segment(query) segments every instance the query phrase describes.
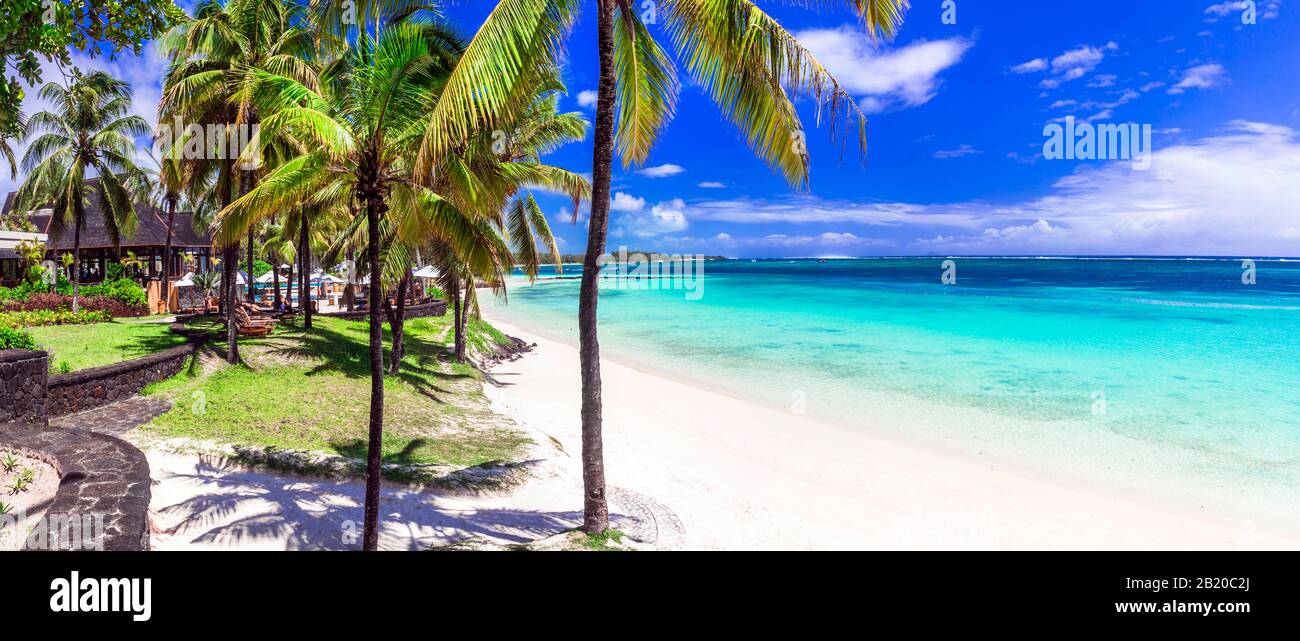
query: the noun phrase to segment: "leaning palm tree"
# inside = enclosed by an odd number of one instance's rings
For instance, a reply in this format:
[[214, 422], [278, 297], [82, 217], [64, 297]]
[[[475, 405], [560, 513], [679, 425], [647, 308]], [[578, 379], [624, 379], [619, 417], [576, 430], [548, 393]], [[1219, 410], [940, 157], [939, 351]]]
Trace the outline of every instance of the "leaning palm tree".
[[[54, 111], [40, 111], [27, 121], [26, 136], [34, 139], [25, 154], [22, 165], [27, 177], [15, 196], [14, 211], [28, 211], [43, 205], [52, 206], [51, 229], [62, 230], [72, 227], [74, 265], [79, 265], [81, 232], [84, 227], [89, 196], [94, 192], [103, 207], [105, 231], [115, 247], [120, 246], [121, 238], [133, 235], [138, 221], [128, 185], [139, 183], [140, 171], [134, 163], [135, 147], [134, 138], [149, 133], [148, 125], [140, 116], [131, 114], [131, 89], [129, 84], [99, 71], [85, 75], [74, 68], [68, 87], [52, 82], [41, 87], [40, 98], [53, 105]], [[73, 296], [72, 309], [78, 311], [79, 268], [72, 269]], [[93, 185], [89, 173], [99, 174]]]
[[[827, 70], [795, 38], [751, 0], [667, 0], [659, 5], [656, 20], [664, 23], [668, 37], [689, 74], [744, 136], [754, 151], [797, 189], [808, 184], [808, 160], [802, 123], [789, 95], [809, 95], [817, 106], [819, 122], [824, 114], [832, 124], [844, 118], [843, 129], [856, 129], [859, 147], [865, 152], [865, 115]], [[658, 136], [674, 114], [678, 83], [671, 57], [652, 36], [635, 4], [627, 0], [596, 0], [599, 68], [593, 147], [592, 202], [579, 298], [582, 448], [584, 491], [584, 532], [597, 533], [609, 527], [603, 458], [600, 359], [597, 330], [598, 264], [606, 249], [613, 157], [616, 149], [625, 167], [644, 164]], [[443, 91], [455, 97], [443, 100], [446, 106], [475, 113], [477, 105], [495, 99], [494, 87], [509, 76], [487, 67], [467, 75], [463, 84], [453, 77]], [[852, 0], [848, 4], [871, 37], [892, 37], [900, 25], [909, 0]], [[435, 110], [422, 142], [420, 170], [432, 167], [429, 160], [454, 143], [463, 120], [446, 118], [446, 112]], [[480, 125], [494, 125], [490, 113], [476, 118]]]

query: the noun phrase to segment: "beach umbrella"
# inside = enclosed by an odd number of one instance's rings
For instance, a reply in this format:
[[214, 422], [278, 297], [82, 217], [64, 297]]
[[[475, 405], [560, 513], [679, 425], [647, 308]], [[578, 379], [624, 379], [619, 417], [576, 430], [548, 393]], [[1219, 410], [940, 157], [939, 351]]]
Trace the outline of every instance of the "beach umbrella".
[[188, 272], [173, 285], [176, 287], [192, 287], [194, 284], [193, 280], [194, 272]]
[[266, 284], [272, 282], [274, 278], [273, 271], [269, 271], [264, 274], [256, 278], [254, 282]]
[[439, 277], [440, 275], [439, 271], [432, 266], [426, 266], [414, 272], [413, 275], [418, 278], [423, 278], [430, 279]]

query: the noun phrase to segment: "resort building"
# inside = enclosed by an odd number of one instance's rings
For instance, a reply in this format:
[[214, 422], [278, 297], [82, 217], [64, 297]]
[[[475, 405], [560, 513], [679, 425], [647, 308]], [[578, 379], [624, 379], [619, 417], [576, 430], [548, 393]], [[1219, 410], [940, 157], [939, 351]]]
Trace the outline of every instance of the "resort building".
[[[167, 236], [167, 213], [145, 203], [136, 202], [135, 207], [139, 222], [135, 233], [129, 238], [121, 238], [120, 248], [115, 248], [105, 228], [102, 201], [96, 190], [88, 189], [91, 193], [85, 215], [85, 222], [80, 235], [80, 279], [84, 284], [104, 281], [108, 265], [131, 253], [140, 261], [140, 267], [127, 269], [126, 275], [144, 284], [165, 277], [172, 280], [178, 279], [186, 272], [186, 262], [192, 262], [194, 270], [205, 271], [212, 268], [212, 242], [208, 233], [195, 229], [191, 212], [177, 212], [173, 220], [170, 255], [164, 256]], [[73, 252], [74, 238], [72, 225], [53, 225], [51, 209], [41, 209], [28, 214], [28, 218], [36, 228], [37, 235], [46, 243], [46, 259], [58, 261], [60, 254]], [[0, 240], [0, 271], [5, 285], [11, 285], [18, 280], [19, 261], [8, 241]], [[4, 202], [3, 215], [10, 216], [15, 193], [10, 191]], [[6, 239], [21, 232], [1, 232]], [[87, 181], [89, 187], [93, 186], [95, 178]]]

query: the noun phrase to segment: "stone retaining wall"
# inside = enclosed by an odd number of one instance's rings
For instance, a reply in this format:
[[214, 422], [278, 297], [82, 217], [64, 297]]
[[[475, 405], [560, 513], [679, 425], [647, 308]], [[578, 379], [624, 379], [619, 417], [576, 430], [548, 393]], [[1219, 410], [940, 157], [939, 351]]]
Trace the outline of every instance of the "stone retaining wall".
[[177, 346], [140, 358], [104, 366], [50, 376], [44, 411], [49, 418], [93, 408], [135, 395], [147, 384], [166, 379], [180, 372], [189, 356], [193, 353], [197, 344], [197, 339], [192, 339], [189, 343]]
[[0, 350], [0, 423], [21, 423], [44, 426], [47, 420], [46, 405], [46, 388], [48, 373], [48, 356], [46, 352], [16, 349], [12, 350]]
[[35, 429], [23, 424], [0, 425], [0, 449], [16, 450], [24, 455], [43, 460], [53, 466], [61, 479], [58, 489], [42, 520], [35, 525], [34, 536], [29, 536], [29, 547], [46, 550], [145, 550], [149, 549], [148, 510], [151, 497], [151, 479], [147, 459], [141, 451], [121, 439], [81, 429]]

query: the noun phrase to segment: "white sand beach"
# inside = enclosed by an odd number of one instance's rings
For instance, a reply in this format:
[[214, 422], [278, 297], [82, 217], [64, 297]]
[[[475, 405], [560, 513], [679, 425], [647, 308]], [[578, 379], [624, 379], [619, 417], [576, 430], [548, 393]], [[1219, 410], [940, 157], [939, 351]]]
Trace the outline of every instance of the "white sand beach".
[[[1270, 531], [1248, 521], [1197, 513], [1075, 483], [1060, 483], [1000, 464], [934, 450], [819, 422], [648, 373], [604, 358], [603, 365], [604, 445], [608, 485], [649, 497], [676, 516], [681, 525], [681, 547], [711, 549], [1207, 549], [1300, 548], [1300, 533]], [[502, 411], [559, 444], [557, 475], [538, 481], [559, 490], [566, 480], [577, 507], [580, 440], [578, 358], [576, 348], [491, 317], [493, 325], [538, 346], [531, 354], [491, 370], [502, 386], [486, 390]]]

